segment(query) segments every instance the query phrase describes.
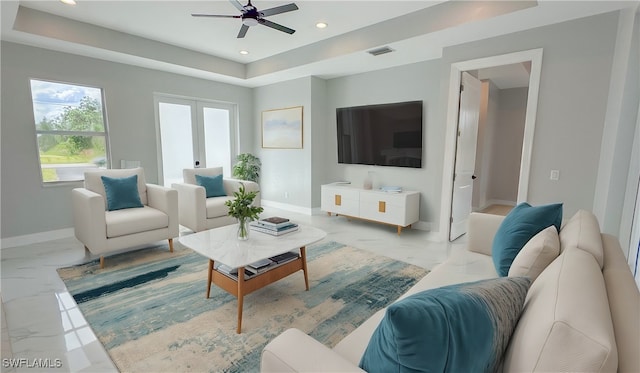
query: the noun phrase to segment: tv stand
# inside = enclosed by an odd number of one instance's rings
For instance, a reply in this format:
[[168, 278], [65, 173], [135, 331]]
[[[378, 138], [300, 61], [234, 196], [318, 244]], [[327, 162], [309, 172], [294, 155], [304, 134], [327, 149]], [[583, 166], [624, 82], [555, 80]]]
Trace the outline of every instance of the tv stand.
[[420, 193], [416, 191], [404, 191], [397, 193], [391, 193], [378, 190], [367, 190], [347, 185], [326, 184], [321, 186], [321, 210], [326, 211], [329, 215], [333, 214], [396, 226], [398, 235], [401, 235], [402, 228], [409, 227], [419, 220], [419, 205]]

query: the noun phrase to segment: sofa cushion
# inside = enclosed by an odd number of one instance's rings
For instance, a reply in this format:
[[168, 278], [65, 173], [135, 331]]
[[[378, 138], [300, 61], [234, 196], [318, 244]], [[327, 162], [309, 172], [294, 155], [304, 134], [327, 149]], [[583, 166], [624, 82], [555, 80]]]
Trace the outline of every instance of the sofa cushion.
[[514, 328], [518, 320], [530, 283], [530, 279], [522, 278], [501, 278], [447, 286], [418, 293], [399, 301], [388, 307], [384, 317], [370, 340], [359, 366], [368, 372], [432, 371], [434, 372], [495, 371], [499, 368], [502, 356]]
[[551, 204], [538, 206], [534, 207], [527, 203], [520, 203], [509, 212], [500, 225], [494, 237], [492, 248], [492, 256], [496, 270], [500, 276], [507, 276], [511, 265], [516, 256], [525, 244], [534, 236], [542, 230], [553, 224], [559, 232], [562, 219], [562, 204]]
[[99, 194], [104, 198], [105, 210], [107, 209], [107, 200], [104, 185], [100, 176], [105, 176], [115, 178], [127, 177], [133, 175], [137, 175], [138, 179], [137, 182], [140, 199], [143, 205], [147, 205], [148, 203], [146, 184], [144, 173], [144, 169], [140, 167], [136, 168], [130, 169], [103, 169], [89, 170], [84, 173], [85, 180], [84, 182], [85, 188]]
[[[479, 254], [460, 248], [453, 250], [445, 262], [441, 263], [432, 269], [429, 274], [421, 279], [398, 299], [401, 300], [419, 292], [449, 285], [494, 278], [498, 277], [490, 255]], [[376, 328], [384, 316], [384, 309], [376, 313], [343, 339], [334, 347], [335, 351], [356, 365], [360, 362], [368, 343]]]
[[603, 277], [598, 264], [592, 255], [581, 250], [573, 249], [564, 252], [540, 274], [529, 290], [523, 312], [505, 354], [504, 372], [559, 372], [615, 372], [617, 365], [617, 352], [607, 294]]
[[530, 240], [525, 245], [515, 258], [508, 272], [508, 276], [525, 277], [529, 277], [533, 282], [537, 277], [551, 262], [556, 259], [559, 254], [560, 248], [558, 233], [555, 226], [550, 226], [537, 234]]
[[223, 186], [223, 175], [209, 176], [195, 174], [195, 178], [197, 184], [205, 188], [205, 195], [207, 198], [225, 196], [227, 195]]
[[561, 244], [561, 252], [571, 247], [577, 247], [592, 254], [597, 261], [601, 269], [603, 268], [603, 249], [599, 224], [594, 214], [589, 211], [583, 210], [579, 210], [570, 220], [565, 223], [560, 231], [559, 236]]
[[111, 211], [107, 211], [105, 216], [106, 224], [107, 238], [111, 238], [158, 229], [167, 228], [169, 224], [169, 217], [161, 211], [147, 206], [137, 209], [128, 209]]
[[119, 178], [113, 178], [105, 176], [100, 176], [104, 186], [107, 203], [107, 210], [111, 211], [116, 210], [132, 208], [138, 208], [143, 207], [139, 194], [137, 186], [137, 175], [131, 175], [131, 176]]

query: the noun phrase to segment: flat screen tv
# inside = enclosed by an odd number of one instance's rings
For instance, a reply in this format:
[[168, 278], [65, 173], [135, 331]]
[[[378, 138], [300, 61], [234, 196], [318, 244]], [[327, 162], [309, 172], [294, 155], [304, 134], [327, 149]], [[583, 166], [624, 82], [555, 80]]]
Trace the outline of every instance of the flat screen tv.
[[338, 163], [421, 168], [422, 164], [423, 122], [423, 105], [422, 101], [405, 102], [351, 107], [336, 108], [337, 124]]

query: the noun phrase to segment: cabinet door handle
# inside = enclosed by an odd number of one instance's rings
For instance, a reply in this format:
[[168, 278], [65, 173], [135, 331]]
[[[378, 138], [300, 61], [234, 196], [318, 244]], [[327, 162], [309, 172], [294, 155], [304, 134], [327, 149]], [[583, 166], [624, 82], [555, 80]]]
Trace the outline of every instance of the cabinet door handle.
[[337, 193], [334, 197], [335, 201], [334, 201], [336, 206], [340, 206], [341, 204], [341, 195], [337, 195]]
[[379, 207], [378, 205], [379, 212], [384, 213], [386, 212], [386, 202], [384, 201], [379, 201]]

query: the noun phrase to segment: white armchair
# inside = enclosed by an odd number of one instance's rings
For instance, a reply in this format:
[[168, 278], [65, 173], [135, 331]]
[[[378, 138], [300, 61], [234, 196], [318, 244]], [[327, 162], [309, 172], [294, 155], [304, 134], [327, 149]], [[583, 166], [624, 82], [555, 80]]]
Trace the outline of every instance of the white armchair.
[[[104, 254], [134, 246], [168, 239], [170, 251], [173, 252], [173, 238], [179, 236], [178, 211], [178, 196], [176, 190], [152, 184], [146, 184], [142, 167], [132, 169], [118, 169], [89, 171], [85, 172], [85, 187], [72, 189], [72, 199], [75, 235], [92, 254], [100, 255], [100, 267], [104, 268]], [[136, 208], [127, 208], [110, 211], [107, 208], [107, 199], [104, 185], [101, 176], [116, 178], [130, 177], [137, 174], [137, 184], [139, 196], [142, 207]]]
[[[215, 167], [213, 168], [206, 168], [184, 169], [183, 174], [184, 183], [173, 183], [171, 187], [178, 191], [179, 207], [179, 220], [180, 224], [196, 232], [232, 224], [236, 222], [235, 218], [228, 216], [228, 208], [225, 204], [225, 201], [234, 199], [233, 192], [237, 191], [243, 183], [247, 191], [259, 191], [259, 185], [254, 182], [228, 178], [223, 178], [223, 187], [226, 195], [222, 196], [206, 198], [205, 188], [196, 182], [196, 175], [207, 176], [214, 176], [221, 175], [223, 171], [222, 167]], [[256, 206], [260, 206], [260, 195], [258, 194], [253, 203]]]

